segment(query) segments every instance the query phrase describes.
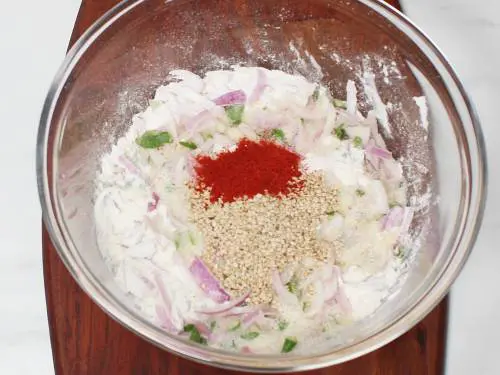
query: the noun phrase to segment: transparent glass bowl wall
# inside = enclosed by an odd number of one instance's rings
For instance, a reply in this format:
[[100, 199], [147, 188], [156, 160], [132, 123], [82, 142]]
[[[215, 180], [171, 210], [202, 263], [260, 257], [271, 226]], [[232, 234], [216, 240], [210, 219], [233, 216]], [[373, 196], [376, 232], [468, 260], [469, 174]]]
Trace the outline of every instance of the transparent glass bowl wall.
[[[463, 265], [477, 233], [484, 203], [485, 173], [485, 153], [479, 126], [461, 85], [442, 55], [420, 31], [394, 9], [375, 1], [291, 0], [235, 2], [231, 0], [207, 1], [180, 0], [166, 1], [124, 1], [105, 15], [78, 41], [64, 62], [48, 94], [41, 120], [38, 144], [37, 172], [44, 217], [54, 243], [63, 261], [82, 288], [106, 311], [125, 326], [163, 348], [190, 358], [220, 366], [247, 370], [286, 371], [303, 370], [342, 362], [378, 348], [406, 331], [426, 315], [443, 297]], [[419, 196], [432, 187], [434, 199], [439, 194], [439, 204], [428, 212], [420, 212], [414, 222], [414, 229], [425, 232], [417, 260], [402, 293], [382, 307], [372, 319], [355, 326], [345, 343], [308, 356], [247, 356], [222, 352], [198, 346], [167, 334], [141, 318], [114, 283], [100, 256], [95, 240], [93, 214], [93, 184], [100, 156], [125, 132], [133, 114], [145, 109], [156, 87], [166, 82], [167, 73], [173, 69], [185, 69], [200, 73], [210, 70], [228, 68], [233, 64], [260, 66], [300, 74], [328, 86], [335, 97], [344, 98], [346, 79], [355, 80], [359, 89], [365, 72], [372, 71], [383, 102], [400, 103], [391, 113], [391, 135], [388, 139], [389, 147], [421, 181], [411, 194]], [[413, 97], [426, 94], [431, 117], [428, 137], [423, 130]], [[365, 112], [372, 105], [359, 95], [361, 110]]]

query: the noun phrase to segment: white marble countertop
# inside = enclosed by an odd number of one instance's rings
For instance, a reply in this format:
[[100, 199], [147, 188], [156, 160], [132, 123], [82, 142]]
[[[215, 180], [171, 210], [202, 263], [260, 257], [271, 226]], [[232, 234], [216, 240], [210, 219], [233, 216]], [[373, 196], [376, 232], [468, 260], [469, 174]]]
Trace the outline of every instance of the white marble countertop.
[[[4, 4], [0, 13], [0, 81], [3, 87], [0, 91], [0, 116], [3, 135], [0, 139], [0, 169], [3, 173], [0, 189], [0, 208], [2, 249], [0, 255], [0, 374], [18, 375], [51, 375], [53, 371], [45, 307], [41, 257], [40, 216], [35, 177], [35, 142], [38, 118], [44, 96], [54, 73], [63, 57], [79, 4], [79, 0], [29, 0]], [[500, 87], [500, 0], [402, 0], [406, 12], [439, 46], [456, 68], [477, 107], [484, 130], [490, 163], [489, 196], [483, 226], [475, 248], [464, 270], [452, 290], [446, 375], [500, 375], [497, 340], [500, 336], [500, 294], [497, 287], [500, 283], [500, 253], [494, 246], [498, 237], [494, 231], [500, 229], [500, 197], [500, 180], [495, 160], [500, 160], [500, 148], [496, 143], [500, 137], [500, 124], [493, 110], [498, 108], [499, 95], [495, 93], [495, 87]]]

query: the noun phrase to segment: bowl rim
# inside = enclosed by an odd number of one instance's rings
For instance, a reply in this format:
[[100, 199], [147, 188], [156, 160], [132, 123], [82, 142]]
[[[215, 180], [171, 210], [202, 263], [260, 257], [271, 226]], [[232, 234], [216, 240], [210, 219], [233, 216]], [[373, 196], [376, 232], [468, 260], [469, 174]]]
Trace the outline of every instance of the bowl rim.
[[[401, 313], [398, 319], [386, 325], [384, 329], [352, 345], [331, 353], [324, 353], [307, 357], [291, 356], [245, 356], [204, 347], [182, 340], [155, 327], [140, 317], [132, 315], [125, 305], [111, 295], [97, 279], [73, 253], [67, 232], [58, 220], [58, 208], [51, 199], [48, 170], [49, 138], [53, 116], [59, 96], [67, 79], [75, 66], [91, 45], [110, 25], [137, 6], [151, 0], [123, 0], [94, 22], [73, 45], [56, 74], [47, 94], [41, 115], [37, 139], [36, 162], [37, 184], [44, 222], [58, 254], [67, 269], [81, 288], [106, 314], [126, 328], [151, 343], [174, 354], [205, 364], [242, 371], [261, 372], [292, 372], [310, 370], [337, 364], [353, 359], [380, 348], [408, 331], [432, 310], [443, 298], [463, 267], [476, 240], [481, 224], [485, 206], [487, 182], [486, 148], [477, 113], [466, 91], [454, 70], [443, 54], [424, 32], [394, 7], [380, 0], [355, 0], [380, 14], [398, 28], [404, 27], [415, 37], [425, 44], [447, 76], [447, 84], [452, 85], [458, 96], [452, 102], [460, 101], [467, 113], [459, 118], [467, 116], [473, 135], [464, 134], [464, 140], [477, 151], [468, 156], [469, 173], [472, 177], [468, 188], [470, 204], [457, 236], [458, 241], [450, 261], [425, 293]], [[164, 3], [171, 3], [179, 0], [168, 0]], [[472, 154], [475, 160], [469, 160]]]

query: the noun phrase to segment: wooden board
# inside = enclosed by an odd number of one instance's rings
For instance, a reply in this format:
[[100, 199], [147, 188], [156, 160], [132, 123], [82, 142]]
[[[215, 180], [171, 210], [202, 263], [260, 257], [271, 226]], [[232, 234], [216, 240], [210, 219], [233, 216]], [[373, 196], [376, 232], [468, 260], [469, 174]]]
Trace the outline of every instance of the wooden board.
[[[47, 230], [43, 227], [43, 253], [46, 296], [53, 357], [56, 375], [202, 375], [230, 375], [239, 373], [205, 366], [177, 357], [159, 349], [133, 334], [108, 317], [77, 285], [60, 260], [51, 242]], [[420, 323], [407, 333], [387, 346], [360, 358], [337, 366], [304, 373], [311, 375], [443, 375], [444, 365], [448, 303], [446, 299]], [[118, 2], [117, 0], [83, 0], [71, 39], [70, 45], [100, 16]], [[391, 5], [399, 7], [397, 0], [387, 0]]]

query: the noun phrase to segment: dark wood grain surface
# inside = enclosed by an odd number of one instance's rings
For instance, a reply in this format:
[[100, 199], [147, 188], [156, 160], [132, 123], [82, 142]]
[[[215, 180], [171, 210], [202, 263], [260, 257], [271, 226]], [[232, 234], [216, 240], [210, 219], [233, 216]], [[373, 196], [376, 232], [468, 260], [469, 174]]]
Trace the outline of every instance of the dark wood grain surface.
[[[43, 231], [43, 251], [46, 297], [54, 364], [56, 375], [189, 375], [229, 375], [237, 372], [218, 369], [197, 364], [162, 351], [133, 334], [108, 317], [77, 285], [60, 260], [44, 226]], [[305, 373], [311, 375], [443, 375], [444, 365], [448, 303], [446, 299], [420, 323], [403, 336], [377, 351], [341, 365]], [[100, 16], [118, 2], [117, 0], [84, 0], [81, 6], [71, 39], [70, 45]], [[385, 0], [392, 5], [399, 7], [397, 0]]]

